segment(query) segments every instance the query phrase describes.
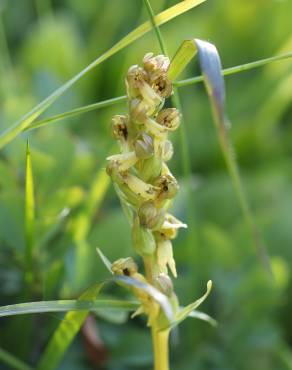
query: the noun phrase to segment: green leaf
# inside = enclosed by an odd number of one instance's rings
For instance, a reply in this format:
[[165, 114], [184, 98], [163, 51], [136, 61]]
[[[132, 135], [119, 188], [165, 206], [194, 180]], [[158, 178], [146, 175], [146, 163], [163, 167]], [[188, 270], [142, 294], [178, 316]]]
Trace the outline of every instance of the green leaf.
[[26, 282], [31, 283], [33, 279], [33, 253], [35, 234], [35, 211], [34, 190], [34, 186], [32, 168], [31, 157], [29, 144], [27, 141], [26, 156], [26, 167], [25, 190], [25, 232], [26, 254]]
[[99, 311], [100, 309], [127, 310], [135, 310], [139, 305], [139, 303], [134, 301], [127, 301], [112, 299], [107, 299], [91, 300], [87, 299], [81, 300], [81, 298], [78, 300], [65, 300], [47, 301], [31, 302], [9, 305], [0, 307], [0, 317], [4, 317], [11, 316], [27, 314], [36, 314], [52, 312], [83, 311]]
[[208, 322], [210, 325], [214, 326], [214, 327], [218, 325], [217, 321], [211, 317], [207, 314], [203, 312], [196, 310], [194, 310], [189, 313], [188, 317], [195, 318], [204, 321]]
[[[39, 370], [52, 370], [57, 368], [63, 357], [66, 351], [81, 327], [89, 312], [89, 309], [84, 309], [80, 311], [69, 311], [65, 316], [51, 338], [41, 358], [37, 368]], [[103, 285], [104, 284], [96, 284], [87, 290], [82, 294], [78, 300], [78, 305], [85, 301], [94, 301], [99, 292]]]
[[0, 349], [0, 362], [2, 362], [8, 365], [10, 368], [18, 370], [32, 370], [32, 367], [29, 366], [5, 350], [1, 348]]
[[113, 274], [112, 269], [111, 271], [112, 264], [108, 259], [102, 252], [99, 248], [96, 248], [98, 254], [103, 263], [107, 269], [110, 273], [111, 274]]
[[225, 88], [220, 58], [218, 53], [216, 47], [208, 42], [197, 39], [184, 41], [174, 57], [170, 66], [168, 74], [171, 79], [176, 79], [193, 57], [198, 53], [199, 63], [212, 109], [213, 119], [222, 151], [233, 186], [244, 218], [249, 229], [250, 233], [258, 254], [266, 270], [272, 275], [269, 259], [257, 228], [247, 199], [243, 187], [231, 139], [229, 132], [230, 123], [227, 117], [225, 103]]
[[[99, 57], [68, 81], [50, 95], [29, 112], [26, 114], [0, 135], [0, 148], [8, 143], [24, 130], [36, 119], [44, 112], [61, 96], [78, 81], [101, 63], [139, 38], [151, 30], [152, 26], [151, 21], [147, 21], [128, 34], [107, 51]], [[183, 13], [204, 2], [206, 0], [184, 0], [160, 13], [155, 16], [155, 22], [157, 25], [161, 25]]]
[[194, 302], [185, 307], [181, 309], [180, 309], [175, 318], [175, 319], [174, 323], [172, 327], [176, 326], [186, 318], [189, 316], [191, 316], [191, 313], [203, 303], [208, 296], [211, 290], [212, 286], [212, 282], [210, 279], [207, 284], [207, 290], [205, 294], [200, 298]]

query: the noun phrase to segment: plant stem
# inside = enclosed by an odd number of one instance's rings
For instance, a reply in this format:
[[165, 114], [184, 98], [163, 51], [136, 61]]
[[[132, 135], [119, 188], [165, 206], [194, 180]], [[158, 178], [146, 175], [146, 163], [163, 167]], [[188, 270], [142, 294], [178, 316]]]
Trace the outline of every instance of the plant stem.
[[159, 331], [153, 327], [152, 330], [153, 352], [154, 350], [154, 370], [169, 370], [169, 355], [168, 344], [170, 330]]
[[144, 257], [144, 266], [145, 270], [146, 278], [149, 284], [152, 284], [153, 282], [153, 270], [152, 268], [153, 260], [152, 256], [148, 256], [150, 257]]

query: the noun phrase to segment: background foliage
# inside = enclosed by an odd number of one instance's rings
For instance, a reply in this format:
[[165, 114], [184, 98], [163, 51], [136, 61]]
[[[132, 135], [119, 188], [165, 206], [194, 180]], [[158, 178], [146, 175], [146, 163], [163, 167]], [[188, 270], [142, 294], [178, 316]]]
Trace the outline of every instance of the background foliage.
[[[179, 276], [175, 285], [181, 302], [186, 304], [202, 293], [209, 277], [214, 283], [213, 291], [203, 309], [217, 319], [219, 324], [216, 329], [202, 322], [190, 319], [182, 324], [172, 337], [172, 368], [185, 370], [208, 369], [241, 370], [245, 369], [272, 370], [292, 369], [291, 272], [292, 257], [291, 240], [292, 179], [291, 160], [292, 150], [291, 61], [287, 60], [226, 78], [228, 111], [233, 124], [232, 133], [245, 187], [258, 225], [265, 239], [275, 277], [274, 282], [266, 274], [252, 244], [233, 192], [211, 120], [210, 108], [202, 84], [180, 88], [192, 173], [191, 197], [187, 195], [182, 160], [183, 149], [177, 133], [173, 137], [176, 153], [170, 167], [180, 180], [181, 191], [174, 206], [176, 215], [192, 226], [174, 244]], [[115, 151], [110, 133], [110, 119], [113, 114], [126, 112], [126, 105], [121, 104], [68, 119], [23, 134], [0, 151], [0, 305], [33, 300], [75, 298], [89, 285], [107, 277], [107, 272], [97, 257], [95, 247], [99, 246], [111, 260], [132, 254], [129, 228], [104, 171], [106, 155]], [[11, 0], [1, 2], [0, 37], [0, 124], [1, 132], [43, 98], [134, 28], [148, 18], [143, 2], [135, 0], [87, 0], [83, 2], [75, 0]], [[224, 68], [292, 50], [291, 18], [292, 6], [291, 1], [261, 0], [211, 0], [166, 24], [161, 29], [171, 56], [185, 38], [196, 37], [209, 40], [219, 48]], [[85, 330], [76, 339], [66, 355], [60, 369], [88, 370], [102, 365], [109, 370], [151, 369], [151, 343], [143, 319], [127, 320], [127, 315], [99, 312], [95, 327], [101, 339], [99, 355], [91, 356]], [[146, 52], [160, 53], [155, 34], [151, 32], [110, 59], [88, 75], [54, 105], [46, 114], [51, 115], [86, 104], [125, 94], [123, 77], [129, 65], [138, 63]], [[45, 314], [5, 318], [0, 320], [0, 347], [28, 363], [35, 364], [62, 315]], [[29, 136], [35, 189], [36, 213], [33, 272], [33, 284], [28, 284], [25, 248], [24, 196], [26, 140]], [[177, 1], [156, 0], [152, 2], [156, 13]], [[106, 291], [107, 295], [124, 296], [125, 292], [113, 287]], [[197, 75], [198, 71], [193, 64], [185, 73], [185, 77]]]

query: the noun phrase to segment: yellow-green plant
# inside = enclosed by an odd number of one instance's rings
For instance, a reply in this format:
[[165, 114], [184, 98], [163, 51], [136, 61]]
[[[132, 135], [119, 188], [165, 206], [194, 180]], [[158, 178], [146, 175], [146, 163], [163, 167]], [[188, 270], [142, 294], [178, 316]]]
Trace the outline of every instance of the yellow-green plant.
[[[112, 280], [130, 288], [137, 299], [133, 301], [105, 299], [96, 299], [103, 284], [96, 284], [83, 293], [78, 300], [46, 301], [25, 303], [1, 307], [0, 316], [5, 316], [28, 313], [55, 312], [68, 312], [54, 333], [40, 360], [37, 369], [42, 370], [51, 370], [57, 368], [64, 354], [83, 323], [89, 311], [97, 312], [105, 308], [135, 311], [133, 315], [146, 314], [153, 338], [155, 370], [168, 370], [168, 341], [170, 330], [188, 316], [201, 318], [213, 323], [211, 317], [195, 310], [210, 293], [211, 281], [207, 285], [207, 292], [198, 300], [185, 307], [181, 307], [175, 293], [169, 271], [175, 278], [177, 274], [172, 244], [179, 228], [186, 228], [185, 224], [169, 213], [172, 201], [179, 188], [177, 181], [166, 164], [173, 154], [173, 147], [167, 135], [178, 128], [181, 116], [177, 108], [163, 108], [164, 102], [172, 93], [173, 87], [181, 87], [204, 81], [210, 99], [215, 125], [225, 161], [243, 213], [255, 241], [260, 256], [267, 262], [264, 250], [259, 242], [256, 228], [247, 202], [244, 195], [237, 166], [228, 132], [229, 124], [225, 112], [224, 82], [222, 76], [261, 66], [271, 62], [291, 57], [291, 52], [275, 57], [265, 59], [244, 65], [222, 70], [219, 57], [216, 48], [209, 43], [197, 39], [184, 41], [171, 62], [166, 56], [146, 54], [141, 67], [135, 66], [131, 67], [126, 77], [127, 95], [92, 104], [37, 121], [40, 115], [80, 79], [102, 62], [152, 29], [205, 1], [203, 0], [185, 0], [159, 14], [130, 33], [105, 53], [66, 83], [18, 121], [0, 134], [0, 149], [25, 130], [30, 130], [72, 116], [127, 100], [129, 111], [127, 116], [114, 116], [113, 121], [113, 134], [120, 146], [120, 153], [108, 157], [107, 173], [111, 176], [118, 195], [131, 224], [133, 245], [144, 264], [144, 269], [130, 257], [122, 258], [111, 264], [99, 249], [100, 256], [113, 276]], [[31, 167], [29, 150], [27, 150], [26, 193], [27, 281], [34, 281], [36, 277], [31, 272], [35, 253], [33, 249], [34, 221], [33, 177]], [[176, 80], [188, 63], [197, 53], [202, 75], [181, 81]], [[31, 369], [24, 364], [15, 363], [6, 353], [0, 351], [0, 355], [8, 363], [13, 361], [18, 368]]]
[[[132, 240], [135, 251], [140, 255], [144, 263], [144, 274], [138, 271], [138, 266], [131, 257], [118, 259], [111, 266], [111, 270], [114, 274], [132, 280], [132, 291], [140, 303], [139, 307], [132, 316], [144, 313], [148, 318], [148, 324], [152, 332], [154, 355], [154, 370], [165, 370], [169, 369], [168, 360], [168, 339], [170, 330], [177, 322], [182, 320], [205, 299], [211, 288], [211, 280], [208, 284], [207, 293], [198, 301], [187, 309], [180, 309], [178, 299], [174, 291], [169, 271], [177, 278], [172, 240], [176, 237], [178, 229], [188, 227], [169, 212], [173, 199], [179, 190], [178, 182], [167, 166], [174, 152], [172, 144], [168, 137], [169, 133], [176, 130], [180, 124], [180, 112], [175, 108], [163, 108], [166, 98], [170, 97], [173, 92], [172, 83], [168, 75], [170, 63], [169, 58], [163, 55], [155, 56], [151, 53], [147, 53], [143, 60], [143, 68], [137, 65], [131, 66], [125, 78], [128, 102], [129, 115], [115, 115], [112, 120], [112, 132], [119, 145], [120, 153], [108, 157], [107, 172], [111, 177], [118, 195], [124, 208], [129, 216], [132, 230]], [[164, 295], [171, 309], [167, 314], [158, 303], [155, 294], [151, 294], [140, 287], [139, 283], [146, 284]]]

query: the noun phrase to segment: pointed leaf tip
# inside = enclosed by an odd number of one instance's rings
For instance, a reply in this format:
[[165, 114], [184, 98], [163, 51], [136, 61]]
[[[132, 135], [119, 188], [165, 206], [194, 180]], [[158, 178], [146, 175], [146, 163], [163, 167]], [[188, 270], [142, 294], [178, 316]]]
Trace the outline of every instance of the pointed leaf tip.
[[111, 274], [112, 275], [113, 275], [112, 268], [111, 270], [112, 264], [107, 257], [103, 254], [101, 250], [97, 247], [96, 250], [101, 260], [107, 269]]

